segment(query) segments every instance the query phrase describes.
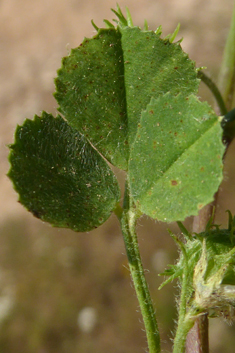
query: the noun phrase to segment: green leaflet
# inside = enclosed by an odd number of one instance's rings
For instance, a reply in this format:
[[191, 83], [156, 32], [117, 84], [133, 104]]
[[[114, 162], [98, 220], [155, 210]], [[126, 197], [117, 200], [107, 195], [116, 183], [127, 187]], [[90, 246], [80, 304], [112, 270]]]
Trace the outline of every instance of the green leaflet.
[[171, 43], [167, 40], [161, 39], [159, 35], [152, 31], [143, 31], [139, 28], [135, 27], [133, 28], [127, 27], [121, 30], [122, 36], [122, 46], [125, 68], [125, 80], [127, 107], [128, 123], [128, 134], [130, 146], [132, 144], [136, 134], [137, 125], [140, 119], [142, 110], [145, 110], [151, 98], [156, 98], [170, 91], [173, 96], [181, 92], [185, 97], [192, 93], [197, 94], [199, 81], [197, 75], [194, 62], [189, 59], [187, 54], [183, 52], [179, 43]]
[[15, 143], [10, 146], [11, 151], [9, 159], [11, 164], [11, 168], [8, 175], [13, 182], [16, 190], [19, 194], [19, 201], [37, 217], [57, 227], [67, 227], [77, 231], [88, 231], [101, 225], [111, 214], [120, 198], [120, 191], [115, 176], [105, 161], [90, 144], [85, 137], [68, 125], [60, 116], [56, 118], [44, 112], [41, 119], [37, 116], [32, 120], [26, 120], [22, 126], [18, 126], [15, 135]]
[[199, 82], [194, 64], [182, 50], [178, 43], [174, 44], [160, 38], [159, 34], [152, 31], [143, 31], [139, 28], [118, 26], [118, 28], [100, 29], [97, 35], [91, 39], [85, 39], [79, 48], [73, 49], [68, 57], [64, 58], [56, 80], [56, 91], [55, 96], [59, 104], [59, 110], [70, 124], [87, 137], [98, 150], [114, 165], [126, 171], [129, 157], [129, 147], [133, 142], [142, 111], [147, 105], [152, 97], [156, 98], [170, 90], [174, 95], [180, 92], [185, 95], [197, 92]]
[[222, 131], [218, 118], [207, 103], [201, 103], [193, 94], [187, 98], [182, 95], [174, 96], [168, 93], [156, 99], [152, 99], [146, 110], [142, 114], [135, 140], [131, 150], [129, 169], [130, 190], [138, 208], [145, 214], [162, 221], [172, 222], [178, 220], [183, 220], [190, 215], [196, 215], [202, 207], [212, 201], [213, 196], [222, 180], [222, 157], [225, 149], [221, 141]]
[[123, 169], [126, 169], [128, 156], [126, 102], [124, 80], [124, 70], [120, 39], [120, 34], [117, 30], [111, 29], [101, 29], [95, 37], [91, 39], [85, 39], [78, 49], [73, 49], [68, 57], [64, 58], [62, 62], [62, 67], [58, 72], [58, 77], [55, 81], [57, 90], [55, 96], [60, 106], [59, 110], [65, 117], [69, 124], [85, 135], [106, 158], [113, 164], [118, 166]]

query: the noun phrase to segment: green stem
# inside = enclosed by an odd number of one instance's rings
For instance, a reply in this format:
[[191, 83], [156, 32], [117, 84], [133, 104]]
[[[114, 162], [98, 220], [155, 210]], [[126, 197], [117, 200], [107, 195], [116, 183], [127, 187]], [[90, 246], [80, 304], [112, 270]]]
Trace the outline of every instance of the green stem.
[[220, 110], [221, 115], [225, 115], [227, 114], [227, 110], [222, 96], [217, 86], [216, 85], [203, 71], [199, 70], [198, 72], [198, 76], [208, 87], [211, 91], [215, 98]]
[[185, 346], [187, 335], [190, 330], [193, 326], [194, 324], [194, 320], [190, 317], [187, 315], [188, 316], [184, 316], [184, 320], [182, 320], [181, 324], [180, 322], [177, 330], [177, 334], [175, 337], [174, 342], [173, 353], [181, 353], [185, 352]]
[[178, 324], [175, 337], [174, 340], [174, 344], [173, 353], [180, 353], [184, 352], [185, 348], [185, 344], [188, 332], [193, 327], [194, 321], [191, 316], [186, 314], [187, 304], [188, 281], [188, 266], [187, 255], [183, 244], [175, 238], [180, 247], [184, 257], [184, 267], [182, 276], [181, 291], [179, 306], [179, 313]]
[[231, 24], [224, 51], [223, 59], [219, 76], [218, 84], [219, 88], [222, 93], [223, 98], [227, 107], [228, 111], [232, 109], [233, 99], [234, 101], [235, 85], [235, 4], [234, 7]]
[[129, 197], [128, 186], [126, 189], [124, 200], [124, 209], [120, 221], [127, 254], [129, 263], [130, 270], [138, 301], [140, 306], [141, 311], [145, 327], [149, 351], [149, 353], [160, 353], [160, 339], [159, 332], [154, 310], [149, 291], [147, 283], [145, 277], [140, 255], [137, 237], [135, 229], [138, 216], [135, 209], [133, 208], [132, 201]]

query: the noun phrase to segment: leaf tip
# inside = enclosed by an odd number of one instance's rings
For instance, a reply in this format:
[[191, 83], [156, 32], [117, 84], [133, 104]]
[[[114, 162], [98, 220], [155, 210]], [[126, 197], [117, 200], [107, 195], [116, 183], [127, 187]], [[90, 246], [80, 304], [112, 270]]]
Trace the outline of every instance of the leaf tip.
[[149, 26], [147, 21], [145, 18], [144, 23], [144, 31], [148, 31]]
[[94, 27], [97, 32], [98, 32], [99, 28], [94, 22], [92, 18], [91, 23], [93, 27]]
[[162, 27], [160, 24], [159, 28], [158, 26], [156, 30], [155, 29], [155, 34], [160, 36], [162, 33]]
[[170, 43], [174, 43], [173, 42], [175, 39], [179, 31], [180, 27], [180, 23], [179, 22], [173, 33], [172, 34], [168, 34], [164, 39], [164, 40], [168, 40]]
[[[112, 12], [117, 16], [119, 20], [118, 24], [122, 26], [128, 26], [128, 23], [126, 19], [121, 10], [120, 6], [119, 6], [117, 2], [116, 7], [117, 5], [117, 10], [111, 9]], [[115, 19], [114, 21], [116, 22]]]
[[133, 21], [129, 10], [128, 7], [126, 7], [127, 21], [128, 26], [130, 27], [134, 27]]
[[115, 26], [109, 21], [105, 19], [103, 21], [108, 29], [113, 28], [115, 28]]

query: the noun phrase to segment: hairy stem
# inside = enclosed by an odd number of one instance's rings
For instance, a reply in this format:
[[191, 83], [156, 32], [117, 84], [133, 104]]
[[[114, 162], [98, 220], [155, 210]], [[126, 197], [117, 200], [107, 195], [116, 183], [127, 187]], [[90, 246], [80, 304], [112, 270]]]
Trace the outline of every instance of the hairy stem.
[[149, 351], [149, 353], [160, 353], [160, 339], [158, 327], [153, 306], [148, 287], [145, 277], [140, 255], [137, 237], [135, 229], [138, 216], [136, 215], [136, 211], [133, 207], [131, 199], [129, 197], [128, 188], [126, 189], [124, 200], [124, 208], [121, 219], [121, 226], [127, 254], [129, 263], [130, 270], [138, 301], [140, 306], [141, 311], [145, 327]]
[[173, 353], [181, 353], [184, 351], [187, 334], [192, 327], [193, 325], [193, 321], [190, 316], [186, 316], [187, 302], [187, 298], [188, 276], [188, 261], [186, 252], [183, 244], [175, 239], [178, 243], [184, 256], [184, 268], [182, 276], [181, 292], [179, 306], [179, 314], [177, 330], [175, 335]]

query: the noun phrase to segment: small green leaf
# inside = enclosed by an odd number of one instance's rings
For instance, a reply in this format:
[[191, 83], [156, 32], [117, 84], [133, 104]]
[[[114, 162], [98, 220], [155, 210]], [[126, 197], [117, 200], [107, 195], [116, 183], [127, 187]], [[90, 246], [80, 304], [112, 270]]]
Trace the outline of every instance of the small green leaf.
[[207, 103], [202, 103], [193, 95], [186, 98], [181, 94], [177, 96], [168, 93], [158, 99], [152, 99], [146, 110], [142, 114], [135, 140], [131, 150], [129, 169], [130, 190], [138, 208], [147, 215], [158, 220], [169, 222], [183, 220], [188, 216], [197, 214], [202, 207], [213, 200], [213, 196], [222, 180], [222, 157], [225, 149], [222, 143], [222, 130], [218, 118]]
[[8, 175], [13, 182], [15, 189], [19, 194], [19, 202], [37, 217], [57, 227], [63, 227], [70, 228], [76, 231], [87, 231], [97, 227], [107, 219], [115, 208], [120, 196], [119, 188], [115, 176], [105, 161], [90, 144], [85, 137], [68, 125], [60, 116], [56, 118], [44, 112], [41, 119], [37, 115], [33, 120], [26, 120], [22, 126], [18, 126], [15, 135], [15, 143], [10, 146], [11, 153], [9, 158], [11, 165]]

